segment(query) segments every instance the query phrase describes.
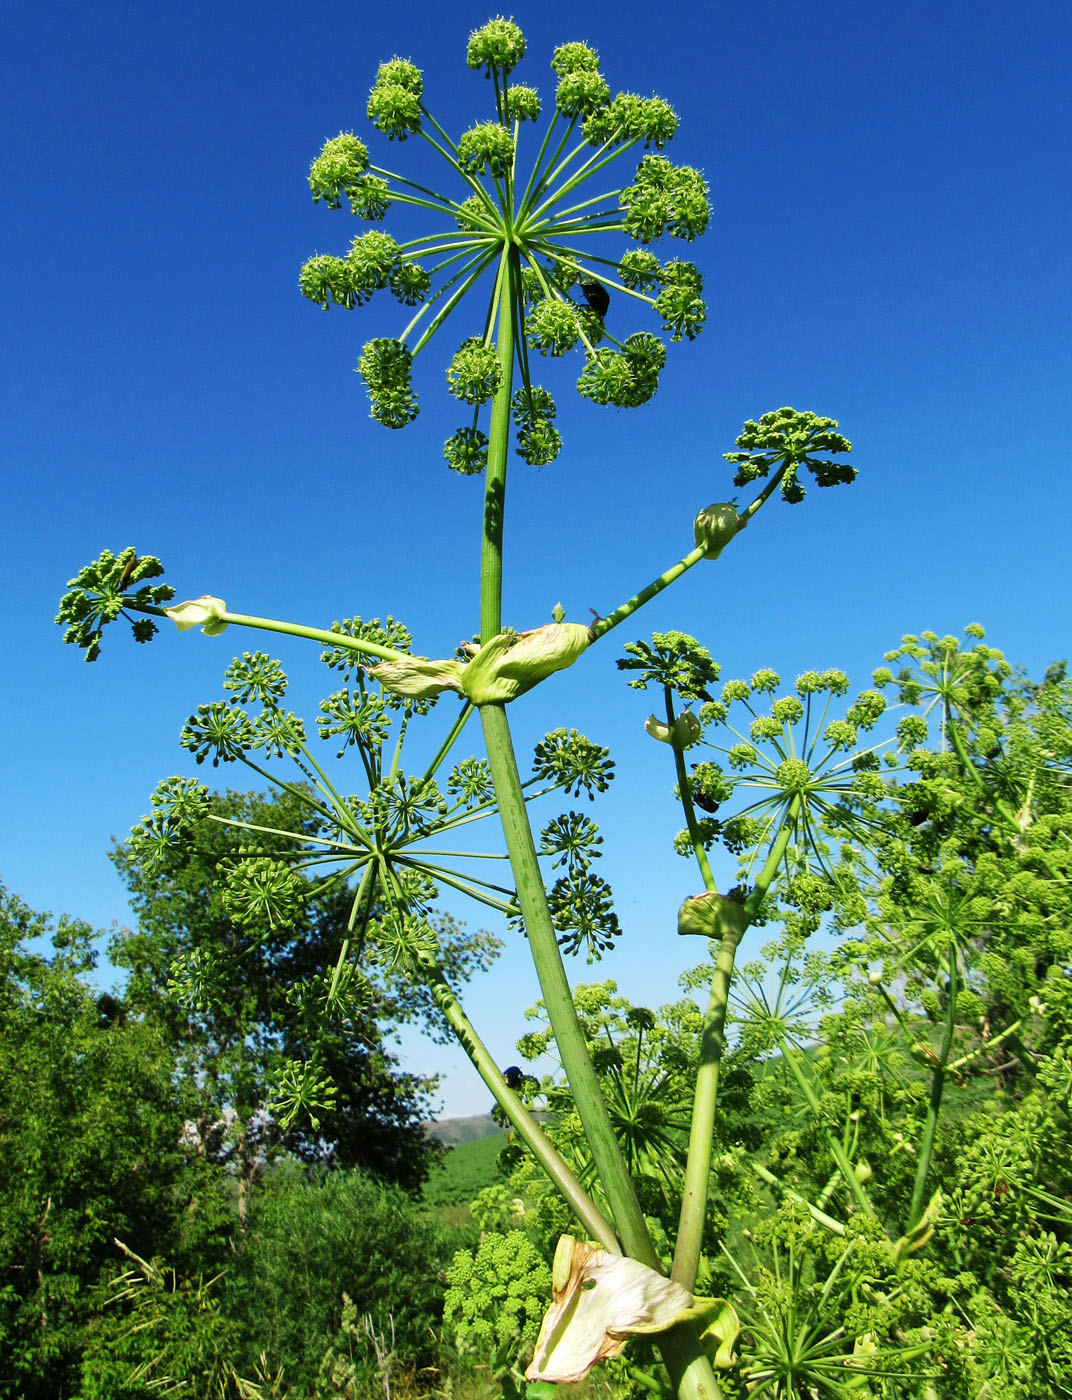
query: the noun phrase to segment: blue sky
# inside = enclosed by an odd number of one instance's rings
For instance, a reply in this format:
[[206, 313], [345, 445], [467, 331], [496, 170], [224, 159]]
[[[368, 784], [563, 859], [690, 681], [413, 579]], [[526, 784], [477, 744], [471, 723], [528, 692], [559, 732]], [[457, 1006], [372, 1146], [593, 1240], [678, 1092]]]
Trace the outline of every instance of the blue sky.
[[[181, 598], [211, 591], [239, 610], [326, 625], [339, 616], [397, 614], [410, 625], [419, 651], [443, 656], [475, 628], [479, 483], [448, 472], [440, 445], [456, 425], [438, 344], [417, 365], [422, 417], [401, 434], [372, 424], [354, 367], [363, 341], [402, 327], [391, 308], [321, 313], [297, 294], [297, 269], [312, 252], [342, 252], [361, 225], [310, 201], [305, 176], [324, 139], [349, 128], [368, 136], [364, 104], [378, 61], [398, 53], [425, 69], [427, 104], [454, 134], [490, 114], [485, 79], [464, 67], [465, 38], [488, 14], [462, 6], [44, 4], [9, 12], [0, 64], [4, 213], [0, 225], [0, 457], [3, 461], [4, 773], [0, 876], [33, 907], [72, 912], [103, 928], [129, 914], [105, 851], [140, 816], [159, 777], [192, 770], [176, 738], [195, 705], [216, 697], [230, 652], [261, 639], [163, 635], [148, 649], [109, 635], [99, 664], [84, 666], [50, 621], [67, 578], [105, 546], [158, 554]], [[582, 3], [515, 5], [530, 51], [517, 76], [551, 96], [550, 51], [566, 39], [594, 44], [612, 89], [660, 93], [682, 117], [670, 157], [704, 168], [715, 211], [710, 233], [689, 251], [668, 241], [660, 254], [693, 256], [705, 273], [708, 325], [696, 343], [675, 347], [653, 403], [630, 414], [593, 406], [563, 388], [557, 399], [565, 449], [551, 468], [512, 468], [505, 618], [519, 628], [541, 623], [560, 599], [574, 621], [608, 610], [690, 548], [692, 515], [734, 491], [722, 457], [745, 419], [786, 403], [836, 417], [855, 446], [856, 484], [769, 509], [717, 564], [699, 568], [642, 614], [630, 636], [677, 626], [701, 638], [730, 675], [840, 665], [861, 685], [903, 632], [985, 623], [990, 640], [1033, 671], [1069, 652], [1067, 423], [1070, 377], [1070, 10], [1062, 3], [758, 3], [732, 7]], [[677, 827], [666, 755], [639, 729], [650, 707], [614, 671], [619, 638], [514, 706], [520, 749], [554, 725], [572, 724], [613, 747], [620, 777], [600, 809], [624, 933], [619, 949], [580, 979], [613, 975], [636, 1001], [671, 999], [682, 957], [672, 914], [695, 880], [668, 844]], [[535, 988], [516, 948], [466, 1004], [505, 1061]], [[483, 1111], [488, 1097], [459, 1060], [406, 1041], [409, 1068], [444, 1068], [446, 1112]], [[326, 687], [314, 647], [278, 646], [306, 714]], [[416, 151], [373, 138], [373, 158], [403, 169]]]

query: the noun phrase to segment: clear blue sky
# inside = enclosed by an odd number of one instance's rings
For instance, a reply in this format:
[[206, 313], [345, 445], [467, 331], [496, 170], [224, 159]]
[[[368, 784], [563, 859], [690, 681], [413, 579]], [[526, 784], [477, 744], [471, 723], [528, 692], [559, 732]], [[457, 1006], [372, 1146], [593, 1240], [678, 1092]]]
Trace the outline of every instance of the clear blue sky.
[[[339, 616], [396, 613], [414, 629], [418, 651], [444, 656], [475, 627], [479, 481], [458, 479], [441, 461], [441, 441], [458, 424], [436, 361], [418, 365], [423, 416], [402, 434], [372, 424], [354, 364], [366, 338], [401, 328], [390, 309], [322, 314], [297, 294], [297, 269], [312, 252], [342, 252], [360, 224], [310, 203], [305, 174], [324, 139], [343, 129], [368, 134], [363, 106], [378, 61], [398, 53], [425, 68], [427, 104], [455, 134], [488, 113], [485, 79], [464, 68], [465, 39], [487, 12], [453, 5], [76, 5], [46, 1], [9, 10], [0, 58], [3, 277], [0, 281], [4, 774], [0, 875], [34, 907], [74, 913], [102, 927], [128, 917], [123, 890], [104, 853], [140, 816], [159, 777], [193, 770], [176, 744], [180, 724], [197, 704], [216, 697], [230, 652], [258, 639], [163, 635], [148, 649], [109, 634], [100, 663], [86, 667], [51, 623], [65, 581], [104, 546], [159, 554], [182, 598], [210, 591], [240, 610], [325, 624]], [[746, 418], [786, 404], [835, 416], [854, 443], [858, 483], [768, 511], [719, 563], [698, 569], [639, 618], [632, 636], [677, 626], [700, 637], [731, 674], [841, 665], [861, 684], [903, 632], [984, 622], [992, 642], [1033, 670], [1070, 653], [1067, 430], [1070, 381], [1070, 13], [1067, 3], [760, 1], [744, 6], [526, 3], [513, 7], [530, 45], [519, 79], [553, 92], [547, 62], [555, 44], [581, 38], [598, 48], [610, 87], [666, 96], [683, 119], [670, 156], [705, 169], [715, 210], [711, 232], [691, 252], [705, 273], [710, 318], [702, 337], [675, 350], [653, 403], [629, 414], [558, 395], [565, 451], [547, 470], [512, 470], [506, 620], [534, 626], [559, 599], [575, 621], [607, 611], [688, 549], [695, 510], [733, 493], [723, 453]], [[614, 747], [620, 780], [602, 807], [624, 939], [599, 970], [643, 1002], [670, 999], [682, 957], [672, 914], [694, 878], [668, 847], [676, 826], [666, 754], [639, 732], [649, 707], [616, 676], [610, 640], [584, 663], [514, 706], [523, 746], [551, 726], [573, 724]], [[473, 1016], [506, 1062], [534, 989], [516, 949], [472, 998]], [[446, 1111], [483, 1111], [488, 1095], [456, 1061], [407, 1042], [409, 1068], [446, 1067]], [[325, 683], [313, 647], [281, 647], [307, 714]], [[374, 157], [403, 166], [410, 150], [378, 142]]]

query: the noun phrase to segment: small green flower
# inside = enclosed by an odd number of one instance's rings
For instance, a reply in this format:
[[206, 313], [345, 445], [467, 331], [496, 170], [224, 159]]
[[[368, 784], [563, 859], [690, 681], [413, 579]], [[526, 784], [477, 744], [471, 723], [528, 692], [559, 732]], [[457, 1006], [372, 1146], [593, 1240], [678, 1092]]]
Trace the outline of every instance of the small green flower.
[[488, 444], [487, 435], [481, 430], [471, 427], [458, 429], [444, 444], [444, 456], [451, 468], [464, 475], [472, 475], [483, 471], [487, 466]]
[[197, 712], [188, 719], [180, 734], [180, 744], [193, 754], [196, 762], [201, 765], [207, 757], [212, 757], [213, 766], [238, 760], [246, 750], [253, 747], [254, 731], [247, 715], [242, 710], [219, 701], [197, 707]]
[[340, 208], [342, 196], [349, 197], [364, 181], [369, 164], [368, 148], [351, 132], [345, 132], [325, 142], [320, 154], [313, 162], [310, 170], [309, 183], [314, 203], [323, 199], [330, 208]]
[[504, 98], [504, 113], [508, 120], [523, 121], [534, 121], [539, 118], [541, 109], [540, 99], [535, 88], [522, 85], [511, 85]]
[[558, 357], [566, 353], [575, 346], [580, 336], [580, 330], [577, 307], [570, 301], [547, 299], [535, 306], [527, 318], [529, 344], [542, 353]]
[[523, 33], [517, 24], [500, 16], [488, 21], [483, 27], [471, 33], [468, 41], [466, 62], [474, 70], [484, 69], [486, 77], [490, 78], [495, 71], [503, 75], [509, 75], [525, 55], [526, 45]]
[[384, 426], [392, 428], [401, 428], [416, 418], [418, 411], [416, 397], [411, 389], [412, 352], [400, 341], [387, 338], [380, 338], [367, 343], [360, 357], [358, 371], [364, 379], [370, 395], [373, 418]]
[[495, 178], [502, 178], [510, 172], [514, 155], [514, 141], [511, 132], [505, 127], [495, 122], [484, 122], [476, 125], [464, 133], [458, 143], [458, 162], [462, 170], [474, 175], [486, 173]]
[[561, 77], [575, 72], [598, 72], [599, 62], [598, 53], [584, 42], [570, 42], [559, 46], [555, 49], [550, 64], [552, 70]]
[[644, 249], [636, 249], [625, 252], [618, 265], [618, 274], [624, 285], [635, 290], [646, 291], [654, 290], [658, 286], [662, 276], [662, 269], [658, 259], [653, 253]]
[[576, 730], [560, 728], [548, 733], [535, 747], [533, 769], [535, 776], [563, 789], [567, 795], [578, 795], [583, 789], [592, 801], [596, 792], [606, 791], [613, 776], [614, 763], [609, 756], [609, 750], [592, 742]]
[[413, 86], [396, 80], [394, 64], [400, 61], [392, 59], [392, 63], [382, 63], [380, 71], [391, 70], [386, 77], [376, 77], [376, 82], [368, 96], [368, 120], [391, 141], [403, 141], [421, 128], [421, 109], [420, 88], [414, 93]]
[[610, 98], [609, 86], [599, 72], [591, 70], [576, 70], [562, 74], [556, 89], [556, 106], [559, 113], [568, 118], [586, 117], [596, 113], [608, 105]]
[[490, 402], [499, 388], [502, 377], [502, 367], [494, 348], [485, 344], [477, 337], [464, 342], [454, 356], [447, 372], [448, 385], [453, 396], [463, 402], [474, 405]]

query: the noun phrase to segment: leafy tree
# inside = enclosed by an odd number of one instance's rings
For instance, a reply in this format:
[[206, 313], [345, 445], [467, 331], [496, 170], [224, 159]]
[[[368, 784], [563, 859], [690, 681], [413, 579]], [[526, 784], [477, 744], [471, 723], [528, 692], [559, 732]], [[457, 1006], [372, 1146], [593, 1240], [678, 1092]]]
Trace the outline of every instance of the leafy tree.
[[[305, 1161], [364, 1167], [411, 1189], [423, 1182], [437, 1148], [423, 1130], [434, 1083], [398, 1071], [383, 1041], [394, 1023], [432, 1016], [426, 1001], [384, 978], [350, 1001], [345, 1019], [324, 1017], [319, 971], [335, 962], [344, 944], [351, 897], [341, 884], [322, 892], [311, 879], [293, 884], [290, 920], [241, 909], [228, 876], [250, 848], [235, 839], [235, 823], [247, 823], [257, 830], [257, 859], [267, 865], [292, 831], [314, 839], [322, 826], [295, 792], [271, 797], [231, 792], [212, 799], [189, 844], [160, 861], [135, 841], [112, 855], [131, 892], [138, 928], [121, 932], [111, 943], [112, 961], [129, 971], [127, 1001], [163, 1029], [184, 1079], [196, 1087], [199, 1103], [191, 1125], [199, 1152], [212, 1160], [229, 1163], [238, 1184], [240, 1218], [244, 1219], [250, 1189], [271, 1157], [288, 1150]], [[309, 1059], [315, 1048], [333, 1091], [330, 1103], [312, 1122], [302, 1119], [286, 1127], [271, 1111], [271, 1094], [287, 1064]], [[441, 938], [445, 959], [462, 978], [493, 953], [493, 941], [443, 921]], [[208, 983], [214, 995], [201, 995], [193, 988]], [[174, 996], [176, 980], [187, 994]]]
[[[87, 980], [95, 964], [93, 929], [64, 917], [55, 925], [0, 886], [0, 1256], [0, 1395], [49, 1398], [71, 1394], [80, 1352], [91, 1317], [95, 1286], [115, 1258], [115, 1237], [145, 1251], [183, 1244], [182, 1207], [197, 1184], [188, 1174], [189, 1156], [180, 1139], [185, 1107], [166, 1042], [157, 1029], [136, 1019], [124, 1002], [94, 993]], [[34, 951], [30, 945], [49, 939], [52, 952]]]

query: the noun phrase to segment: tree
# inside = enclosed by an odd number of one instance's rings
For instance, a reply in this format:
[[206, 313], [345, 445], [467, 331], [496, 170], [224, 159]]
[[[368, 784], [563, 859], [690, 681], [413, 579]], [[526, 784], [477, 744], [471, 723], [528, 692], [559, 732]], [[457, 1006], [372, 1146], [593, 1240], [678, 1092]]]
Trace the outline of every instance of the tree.
[[[156, 1028], [138, 1021], [116, 997], [96, 995], [86, 980], [95, 965], [93, 929], [65, 917], [54, 925], [0, 886], [0, 1221], [0, 1395], [46, 1400], [70, 1394], [97, 1287], [115, 1256], [115, 1237], [139, 1251], [181, 1247], [182, 1209], [196, 1183], [188, 1176], [189, 1154], [181, 1142], [185, 1106], [167, 1044]], [[50, 938], [52, 953], [31, 952], [28, 943]]]
[[[138, 842], [117, 848], [112, 856], [130, 890], [138, 923], [111, 941], [112, 961], [130, 972], [126, 993], [129, 1004], [158, 1025], [174, 1051], [178, 1068], [199, 1099], [191, 1130], [199, 1151], [211, 1160], [228, 1162], [238, 1183], [240, 1219], [244, 1220], [250, 1189], [271, 1157], [288, 1150], [305, 1161], [364, 1168], [413, 1190], [423, 1182], [438, 1147], [423, 1131], [434, 1083], [399, 1071], [384, 1042], [393, 1024], [429, 1016], [427, 1001], [381, 979], [350, 1000], [345, 1017], [324, 1015], [323, 968], [333, 966], [346, 942], [350, 896], [340, 882], [326, 892], [312, 879], [292, 885], [288, 920], [242, 906], [227, 879], [239, 858], [250, 854], [228, 823], [250, 823], [259, 833], [256, 859], [267, 865], [292, 831], [314, 839], [322, 826], [295, 791], [275, 795], [229, 793], [215, 797], [188, 845], [158, 861]], [[307, 1063], [314, 1057], [331, 1090], [329, 1102], [314, 1118], [285, 1123], [272, 1110], [272, 1094], [289, 1064]], [[443, 921], [444, 954], [462, 977], [493, 953], [493, 941]]]

